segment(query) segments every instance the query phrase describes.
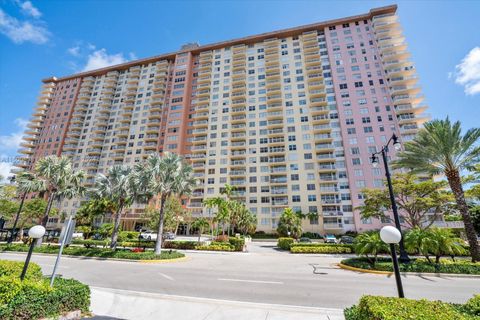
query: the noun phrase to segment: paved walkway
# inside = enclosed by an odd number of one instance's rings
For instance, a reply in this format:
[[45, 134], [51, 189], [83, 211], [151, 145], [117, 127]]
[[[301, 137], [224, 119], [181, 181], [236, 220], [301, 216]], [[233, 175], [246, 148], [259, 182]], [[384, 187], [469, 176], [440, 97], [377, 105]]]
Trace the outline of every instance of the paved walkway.
[[213, 299], [189, 297], [151, 293], [95, 287], [91, 287], [92, 295], [91, 311], [101, 319], [105, 315], [121, 319], [135, 319], [150, 320], [164, 319], [187, 320], [222, 320], [226, 319], [233, 320], [344, 320], [343, 311], [339, 309], [317, 308], [307, 307], [232, 301]]

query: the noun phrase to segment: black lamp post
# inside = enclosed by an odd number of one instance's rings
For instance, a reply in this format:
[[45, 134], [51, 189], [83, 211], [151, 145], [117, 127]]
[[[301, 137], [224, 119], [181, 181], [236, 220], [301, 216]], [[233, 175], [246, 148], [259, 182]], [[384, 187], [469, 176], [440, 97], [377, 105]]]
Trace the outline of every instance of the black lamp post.
[[23, 280], [26, 274], [31, 257], [33, 250], [35, 246], [35, 242], [40, 238], [42, 238], [46, 231], [44, 227], [40, 225], [36, 225], [36, 226], [31, 227], [28, 232], [29, 237], [31, 238], [31, 242], [29, 250], [24, 265], [20, 278], [23, 282]]
[[[381, 154], [383, 160], [388, 187], [390, 199], [391, 204], [394, 217], [395, 227], [401, 232], [401, 227], [400, 220], [393, 190], [387, 156], [389, 143], [393, 142], [393, 146], [397, 151], [401, 149], [401, 145], [399, 140], [397, 136], [393, 134], [386, 144], [382, 147], [380, 151], [372, 154], [371, 158], [371, 162], [374, 167], [378, 167], [379, 161], [377, 155]], [[403, 236], [399, 243], [400, 252], [400, 256], [399, 261], [403, 263], [409, 263], [410, 259], [404, 247]]]
[[403, 284], [402, 284], [396, 252], [395, 248], [395, 244], [397, 244], [402, 240], [402, 236], [399, 230], [392, 226], [384, 226], [380, 232], [380, 236], [383, 242], [389, 244], [391, 253], [397, 288], [399, 298], [404, 298]]
[[[10, 236], [7, 241], [8, 244], [12, 243], [15, 237], [16, 233], [16, 226], [17, 226], [21, 211], [23, 207], [27, 194], [25, 191], [22, 196], [21, 200], [14, 222], [11, 232]], [[12, 184], [15, 182], [16, 178], [17, 177], [13, 176], [9, 179]]]

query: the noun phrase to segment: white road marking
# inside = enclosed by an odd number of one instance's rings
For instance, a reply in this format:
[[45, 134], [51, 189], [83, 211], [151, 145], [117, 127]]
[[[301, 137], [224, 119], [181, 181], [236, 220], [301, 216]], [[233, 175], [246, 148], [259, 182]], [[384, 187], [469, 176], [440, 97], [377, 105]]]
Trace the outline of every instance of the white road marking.
[[220, 278], [216, 280], [223, 281], [241, 282], [255, 283], [272, 284], [277, 284], [281, 285], [285, 283], [282, 282], [272, 281], [251, 280], [239, 279], [234, 279]]
[[174, 278], [163, 273], [160, 273], [158, 274], [165, 278], [171, 281], [175, 281]]

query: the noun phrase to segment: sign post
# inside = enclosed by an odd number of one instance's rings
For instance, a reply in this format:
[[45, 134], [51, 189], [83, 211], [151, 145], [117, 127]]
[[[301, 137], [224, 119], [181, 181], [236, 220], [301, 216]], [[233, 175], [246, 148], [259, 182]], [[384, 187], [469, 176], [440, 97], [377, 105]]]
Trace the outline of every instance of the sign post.
[[63, 250], [65, 244], [70, 244], [73, 235], [73, 231], [75, 227], [75, 221], [73, 221], [73, 217], [74, 216], [70, 215], [67, 221], [65, 226], [62, 229], [59, 240], [61, 244], [60, 247], [51, 276], [50, 287], [53, 287], [53, 285], [56, 273], [60, 260]]

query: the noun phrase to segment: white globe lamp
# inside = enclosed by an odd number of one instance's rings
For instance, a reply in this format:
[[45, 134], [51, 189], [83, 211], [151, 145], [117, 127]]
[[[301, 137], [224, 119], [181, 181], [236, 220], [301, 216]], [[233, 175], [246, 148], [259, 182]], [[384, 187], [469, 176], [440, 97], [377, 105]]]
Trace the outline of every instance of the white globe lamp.
[[384, 226], [380, 231], [380, 236], [383, 242], [387, 243], [388, 244], [398, 244], [401, 240], [402, 236], [399, 230], [396, 228], [392, 226]]
[[44, 236], [44, 235], [46, 231], [45, 227], [41, 225], [38, 225], [31, 227], [28, 232], [29, 237], [33, 238], [34, 239], [38, 239]]

